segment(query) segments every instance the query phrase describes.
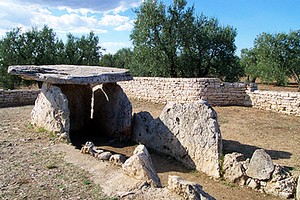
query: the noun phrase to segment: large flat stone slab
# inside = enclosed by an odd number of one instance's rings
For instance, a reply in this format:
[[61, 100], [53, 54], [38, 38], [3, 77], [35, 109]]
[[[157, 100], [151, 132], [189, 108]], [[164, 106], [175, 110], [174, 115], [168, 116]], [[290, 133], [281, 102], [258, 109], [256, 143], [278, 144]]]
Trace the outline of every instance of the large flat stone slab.
[[18, 66], [10, 66], [8, 69], [8, 73], [15, 75], [20, 75], [23, 79], [40, 81], [55, 84], [71, 84], [82, 85], [95, 84], [112, 83], [122, 81], [128, 81], [133, 79], [128, 70], [124, 69], [113, 68], [94, 66], [89, 66], [67, 65], [45, 65], [41, 66], [27, 65], [20, 65]]
[[165, 106], [159, 118], [155, 119], [147, 112], [142, 112], [135, 114], [133, 125], [133, 140], [138, 143], [143, 144], [147, 147], [156, 151], [173, 157], [187, 166], [191, 168], [205, 173], [210, 176], [218, 178], [220, 177], [220, 164], [222, 148], [222, 139], [217, 118], [217, 114], [206, 102], [199, 101], [195, 102], [183, 103], [170, 102]]

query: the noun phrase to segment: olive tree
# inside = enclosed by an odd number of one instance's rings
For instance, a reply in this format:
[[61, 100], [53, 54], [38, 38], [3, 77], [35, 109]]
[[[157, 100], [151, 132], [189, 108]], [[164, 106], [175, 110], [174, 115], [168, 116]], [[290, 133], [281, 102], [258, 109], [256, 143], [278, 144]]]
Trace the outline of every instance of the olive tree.
[[254, 42], [254, 47], [251, 49], [246, 49], [242, 50], [241, 65], [245, 68], [245, 72], [254, 79], [258, 77], [264, 82], [271, 83], [275, 81], [277, 85], [286, 85], [289, 78], [294, 78], [297, 82], [300, 89], [300, 30], [297, 31], [291, 31], [287, 34], [288, 33], [275, 33], [277, 34], [263, 33], [258, 35]]
[[209, 18], [202, 15], [196, 16], [194, 7], [187, 7], [187, 0], [174, 0], [170, 6], [165, 6], [163, 3], [156, 0], [146, 0], [136, 12], [137, 16], [131, 38], [134, 48], [131, 69], [136, 75], [145, 76], [182, 77], [200, 77], [211, 76], [218, 77], [229, 80], [233, 80], [243, 73], [238, 63], [238, 59], [235, 55], [236, 47], [234, 43], [236, 35], [236, 30], [228, 26], [220, 26], [218, 20], [214, 18]]

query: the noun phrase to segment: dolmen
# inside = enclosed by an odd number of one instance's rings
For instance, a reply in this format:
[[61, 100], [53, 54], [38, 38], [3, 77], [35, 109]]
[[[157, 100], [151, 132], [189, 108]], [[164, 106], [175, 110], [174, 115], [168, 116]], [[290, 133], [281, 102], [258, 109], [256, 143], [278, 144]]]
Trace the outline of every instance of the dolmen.
[[116, 138], [120, 140], [131, 140], [132, 105], [129, 100], [117, 82], [124, 81], [129, 81], [133, 79], [128, 70], [122, 69], [93, 66], [63, 65], [45, 65], [41, 66], [25, 65], [20, 66], [10, 66], [7, 72], [13, 75], [18, 75], [27, 80], [34, 80], [43, 83], [31, 114], [31, 123], [37, 127], [41, 127], [49, 131], [66, 135], [69, 140], [80, 138], [80, 134], [88, 134], [92, 131], [97, 135], [109, 138]]

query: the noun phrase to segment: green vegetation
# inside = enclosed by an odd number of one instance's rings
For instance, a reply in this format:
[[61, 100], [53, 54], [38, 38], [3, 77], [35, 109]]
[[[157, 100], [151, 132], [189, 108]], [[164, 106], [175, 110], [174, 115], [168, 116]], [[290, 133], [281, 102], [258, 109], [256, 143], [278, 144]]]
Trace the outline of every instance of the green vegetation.
[[87, 179], [83, 180], [83, 182], [85, 185], [89, 185], [93, 182], [90, 181], [92, 180]]
[[25, 85], [31, 84], [32, 82], [22, 80], [18, 77], [7, 74], [7, 68], [11, 65], [35, 65], [58, 64], [96, 65], [99, 65], [99, 60], [102, 54], [101, 51], [103, 50], [99, 45], [99, 38], [92, 32], [85, 36], [78, 38], [71, 34], [67, 35], [66, 45], [56, 37], [56, 35], [52, 29], [44, 26], [42, 30], [39, 30], [35, 28], [23, 33], [20, 28], [13, 29], [12, 31], [6, 33], [6, 36], [0, 40], [0, 87], [8, 89], [13, 89], [17, 86], [22, 84]]
[[[137, 16], [131, 36], [130, 36], [133, 43], [133, 51], [126, 49], [122, 49], [116, 53], [116, 56], [109, 55], [102, 58], [103, 65], [107, 62], [109, 66], [129, 68], [134, 76], [151, 76], [174, 77], [218, 77], [227, 81], [236, 81], [243, 73], [243, 69], [239, 66], [238, 58], [235, 54], [236, 47], [234, 43], [236, 35], [236, 30], [228, 26], [221, 26], [217, 19], [205, 17], [204, 15], [196, 16], [193, 7], [189, 8], [186, 7], [187, 3], [185, 0], [174, 0], [173, 4], [167, 7], [162, 3], [155, 0], [146, 0], [136, 12]], [[121, 64], [115, 60], [123, 60]]]
[[59, 39], [51, 28], [44, 26], [41, 31], [35, 28], [23, 33], [20, 28], [14, 29], [6, 34], [0, 41], [0, 88], [13, 89], [20, 85], [29, 85], [33, 82], [23, 80], [18, 77], [7, 74], [7, 68], [11, 65], [34, 65], [57, 64], [90, 65], [96, 65], [130, 69], [132, 76], [184, 77], [217, 77], [224, 81], [238, 81], [241, 76], [248, 75], [248, 81], [254, 82], [258, 78], [265, 83], [271, 83], [276, 82], [277, 85], [285, 86], [290, 78], [298, 82], [300, 92], [300, 30], [274, 34], [264, 33], [258, 35], [254, 42], [254, 47], [250, 49], [243, 49], [240, 58], [236, 55], [235, 39], [237, 35], [237, 30], [230, 26], [220, 25], [217, 19], [195, 14], [195, 7], [187, 7], [187, 0], [174, 0], [168, 7], [158, 0], [145, 0], [136, 11], [137, 18], [134, 23], [134, 27], [130, 37], [132, 41], [133, 48], [122, 48], [114, 54], [102, 54], [104, 50], [99, 44], [99, 38], [92, 32], [85, 36], [77, 37], [68, 33], [65, 44]]
[[254, 42], [254, 47], [251, 49], [243, 49], [241, 56], [241, 64], [245, 69], [246, 74], [250, 77], [248, 77], [253, 83], [259, 77], [263, 82], [268, 83], [272, 83], [275, 81], [277, 85], [284, 86], [288, 83], [288, 78], [293, 78], [298, 84], [300, 92], [300, 30], [296, 31], [290, 31], [290, 33], [278, 33], [274, 34], [264, 33], [258, 35]]
[[46, 167], [48, 169], [55, 169], [59, 167], [54, 163], [49, 163], [51, 164], [47, 164]]

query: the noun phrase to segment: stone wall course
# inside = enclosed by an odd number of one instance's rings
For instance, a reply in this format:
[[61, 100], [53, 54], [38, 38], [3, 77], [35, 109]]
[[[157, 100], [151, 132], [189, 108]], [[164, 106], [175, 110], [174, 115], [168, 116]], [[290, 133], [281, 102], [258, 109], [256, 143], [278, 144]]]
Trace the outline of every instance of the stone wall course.
[[27, 105], [33, 105], [38, 94], [39, 94], [39, 90], [6, 90], [0, 89], [0, 107], [20, 106]]
[[133, 81], [119, 83], [129, 97], [157, 103], [166, 103], [170, 101], [186, 102], [193, 101], [204, 100], [213, 106], [250, 106], [261, 109], [268, 110], [285, 114], [300, 116], [300, 92], [289, 92], [263, 91], [257, 90], [257, 85], [253, 83], [245, 83], [241, 82], [233, 83], [223, 82], [217, 78], [181, 78], [135, 77]]
[[[236, 83], [231, 83], [223, 82], [217, 78], [170, 78], [148, 77], [134, 77], [134, 81], [118, 82], [118, 83], [129, 97], [144, 101], [148, 101], [156, 103], [166, 103], [170, 101], [185, 102], [204, 100], [213, 106], [251, 106], [255, 108], [267, 110], [290, 115], [300, 116], [300, 92], [289, 92], [263, 91], [257, 90], [257, 85], [252, 83], [244, 83], [240, 82]], [[23, 105], [33, 105], [40, 90], [6, 90], [0, 89], [0, 107], [16, 106]]]

